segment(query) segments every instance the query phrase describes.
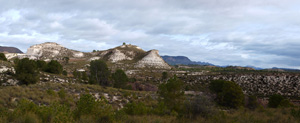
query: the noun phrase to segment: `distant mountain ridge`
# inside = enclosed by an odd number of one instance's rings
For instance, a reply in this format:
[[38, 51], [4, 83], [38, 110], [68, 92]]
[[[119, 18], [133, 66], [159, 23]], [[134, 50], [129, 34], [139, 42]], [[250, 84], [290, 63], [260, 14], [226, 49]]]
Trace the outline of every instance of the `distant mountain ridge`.
[[17, 48], [13, 47], [8, 47], [0, 46], [0, 52], [14, 53], [24, 53], [22, 51]]
[[168, 64], [173, 65], [205, 65], [214, 66], [216, 65], [207, 62], [203, 62], [197, 61], [199, 62], [193, 61], [191, 61], [188, 57], [184, 56], [172, 56], [164, 55], [166, 56], [161, 56]]

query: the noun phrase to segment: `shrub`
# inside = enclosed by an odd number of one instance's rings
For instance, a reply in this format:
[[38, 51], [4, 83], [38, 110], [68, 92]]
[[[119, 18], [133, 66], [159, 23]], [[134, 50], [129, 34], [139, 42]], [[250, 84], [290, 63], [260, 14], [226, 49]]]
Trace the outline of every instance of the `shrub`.
[[95, 99], [92, 95], [88, 94], [84, 94], [82, 95], [81, 95], [80, 99], [77, 103], [77, 106], [74, 112], [74, 115], [75, 119], [82, 118], [80, 117], [84, 118], [87, 116], [92, 117], [94, 120], [95, 118], [97, 122], [110, 122], [113, 120], [113, 116], [114, 112], [112, 108], [105, 100], [99, 101], [95, 101]]
[[68, 106], [59, 104], [60, 103], [54, 103], [48, 106], [44, 106], [40, 107], [39, 113], [38, 114], [40, 118], [41, 118], [43, 122], [74, 122], [70, 108]]
[[159, 88], [158, 93], [161, 98], [160, 97], [160, 101], [164, 102], [164, 103], [171, 111], [173, 110], [179, 113], [182, 111], [184, 103], [184, 99], [185, 99], [184, 93], [183, 82], [176, 76], [175, 76], [171, 78], [166, 82], [168, 83], [164, 83], [160, 85], [159, 84]]
[[207, 117], [217, 112], [215, 111], [214, 107], [214, 103], [212, 99], [206, 96], [202, 95], [198, 95], [190, 100], [191, 101], [186, 102], [186, 117], [192, 118], [196, 118], [198, 116]]
[[124, 110], [127, 114], [132, 115], [145, 115], [149, 113], [150, 112], [150, 108], [148, 108], [145, 104], [140, 102], [138, 103], [133, 102], [131, 103], [127, 103], [124, 108]]
[[0, 53], [0, 60], [7, 61], [7, 59], [4, 53]]
[[109, 70], [106, 63], [104, 61], [100, 60], [94, 60], [90, 62], [90, 82], [88, 82], [92, 84], [96, 84], [96, 83], [104, 86], [108, 86], [109, 84], [110, 71]]
[[21, 60], [15, 60], [16, 66], [15, 64], [16, 76], [18, 80], [19, 80], [21, 84], [27, 84], [25, 85], [32, 84], [33, 84], [37, 82], [38, 80], [39, 82], [39, 72], [35, 61], [31, 60], [27, 59], [29, 58], [25, 58]]
[[57, 61], [56, 60], [52, 60], [47, 64], [47, 68], [46, 72], [57, 74], [61, 74], [63, 70], [63, 68], [61, 64]]
[[243, 105], [244, 103], [244, 95], [240, 86], [233, 82], [229, 81], [219, 80], [215, 80], [210, 83], [209, 87], [211, 91], [216, 93], [217, 94], [217, 98], [216, 99], [217, 103], [223, 106], [233, 108], [237, 108]]
[[275, 95], [270, 96], [268, 106], [272, 108], [283, 107], [290, 107], [291, 105], [288, 99], [286, 99], [281, 95], [277, 94], [273, 94]]
[[124, 88], [122, 89], [126, 88], [127, 82], [128, 82], [128, 78], [124, 71], [120, 69], [118, 69], [114, 74], [113, 72], [112, 77], [114, 81], [113, 87], [118, 88]]

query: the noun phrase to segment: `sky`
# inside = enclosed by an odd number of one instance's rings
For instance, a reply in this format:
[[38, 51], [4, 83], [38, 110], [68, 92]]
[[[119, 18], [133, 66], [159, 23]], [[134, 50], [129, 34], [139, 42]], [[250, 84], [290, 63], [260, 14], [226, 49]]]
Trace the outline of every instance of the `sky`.
[[195, 61], [209, 62], [218, 65], [229, 65], [244, 66], [248, 65], [265, 68], [278, 67], [293, 68], [300, 69], [300, 0], [0, 0], [0, 46], [13, 46], [20, 49], [24, 52], [32, 45], [47, 42], [56, 42], [68, 48], [89, 53], [93, 50], [104, 50], [118, 46], [124, 42], [138, 46], [145, 50], [158, 49], [161, 55], [182, 56], [186, 56]]

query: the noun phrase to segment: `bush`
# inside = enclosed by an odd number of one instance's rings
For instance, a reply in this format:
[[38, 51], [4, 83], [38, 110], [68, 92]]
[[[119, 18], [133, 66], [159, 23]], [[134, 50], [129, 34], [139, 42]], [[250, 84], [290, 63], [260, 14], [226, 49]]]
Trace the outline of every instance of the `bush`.
[[21, 60], [15, 60], [15, 63], [16, 77], [20, 82], [22, 84], [27, 84], [25, 85], [31, 84], [35, 84], [38, 80], [39, 82], [39, 72], [35, 61], [31, 60], [27, 59], [29, 58], [25, 58]]
[[82, 118], [86, 118], [86, 116], [92, 117], [92, 119], [96, 119], [96, 121], [101, 122], [110, 122], [113, 120], [113, 116], [114, 112], [112, 108], [105, 100], [99, 101], [95, 101], [95, 99], [92, 95], [88, 94], [83, 94], [85, 95], [81, 95], [80, 100], [77, 102], [77, 106], [74, 112], [74, 117], [75, 119]]
[[275, 95], [270, 96], [268, 106], [272, 108], [283, 107], [290, 107], [291, 105], [288, 99], [286, 99], [281, 95], [277, 94], [273, 94]]
[[186, 102], [186, 117], [192, 118], [196, 118], [198, 116], [207, 117], [212, 115], [216, 112], [214, 108], [214, 103], [212, 99], [206, 96], [202, 95], [198, 95], [190, 100], [191, 101]]
[[183, 83], [180, 79], [175, 76], [171, 78], [166, 82], [168, 83], [164, 83], [160, 85], [159, 84], [159, 88], [158, 93], [161, 98], [160, 99], [171, 111], [173, 110], [179, 113], [183, 110], [184, 102], [185, 98], [184, 93]]
[[140, 102], [139, 103], [131, 102], [133, 103], [129, 103], [125, 105], [124, 110], [127, 114], [132, 115], [145, 115], [149, 113], [150, 112], [150, 108], [148, 108], [145, 104]]
[[61, 74], [63, 70], [63, 68], [61, 64], [57, 61], [56, 60], [52, 60], [47, 64], [47, 68], [46, 72], [57, 74]]
[[7, 59], [4, 53], [0, 53], [0, 60], [7, 61]]
[[118, 69], [114, 74], [113, 72], [112, 77], [114, 81], [113, 87], [118, 88], [124, 88], [122, 89], [126, 88], [127, 82], [128, 82], [128, 78], [124, 71], [120, 69]]
[[219, 80], [215, 80], [210, 83], [209, 87], [211, 91], [216, 93], [217, 94], [217, 98], [216, 99], [217, 103], [223, 106], [233, 108], [237, 108], [243, 105], [244, 103], [244, 95], [240, 86], [233, 82], [229, 81]]

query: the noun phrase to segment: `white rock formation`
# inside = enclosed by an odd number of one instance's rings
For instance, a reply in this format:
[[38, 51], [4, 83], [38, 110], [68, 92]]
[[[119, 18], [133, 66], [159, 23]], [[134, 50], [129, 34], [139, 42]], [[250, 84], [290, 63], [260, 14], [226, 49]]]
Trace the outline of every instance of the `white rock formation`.
[[136, 63], [135, 67], [139, 68], [143, 68], [147, 67], [151, 68], [166, 69], [171, 69], [171, 67], [160, 57], [158, 52], [160, 51], [156, 50], [152, 50], [150, 51], [149, 51], [147, 55], [139, 61]]
[[98, 60], [102, 58], [100, 57], [93, 57], [89, 59], [89, 61]]
[[20, 53], [5, 53], [6, 58], [9, 60], [13, 59], [14, 58], [20, 58], [18, 59], [28, 58], [32, 60], [35, 60], [39, 58], [36, 56], [29, 55]]
[[10, 72], [15, 73], [15, 69], [13, 67], [1, 66], [0, 67], [0, 73]]
[[82, 52], [76, 51], [71, 50], [64, 47], [56, 43], [52, 42], [47, 42], [45, 43], [34, 45], [29, 48], [28, 49], [26, 54], [28, 55], [40, 57], [38, 58], [52, 58], [60, 56], [61, 57], [67, 56], [80, 57], [84, 57], [84, 54]]
[[113, 53], [109, 56], [109, 60], [114, 63], [119, 61], [126, 60], [132, 60], [133, 58], [127, 56], [119, 50], [117, 49], [115, 49], [111, 52]]

